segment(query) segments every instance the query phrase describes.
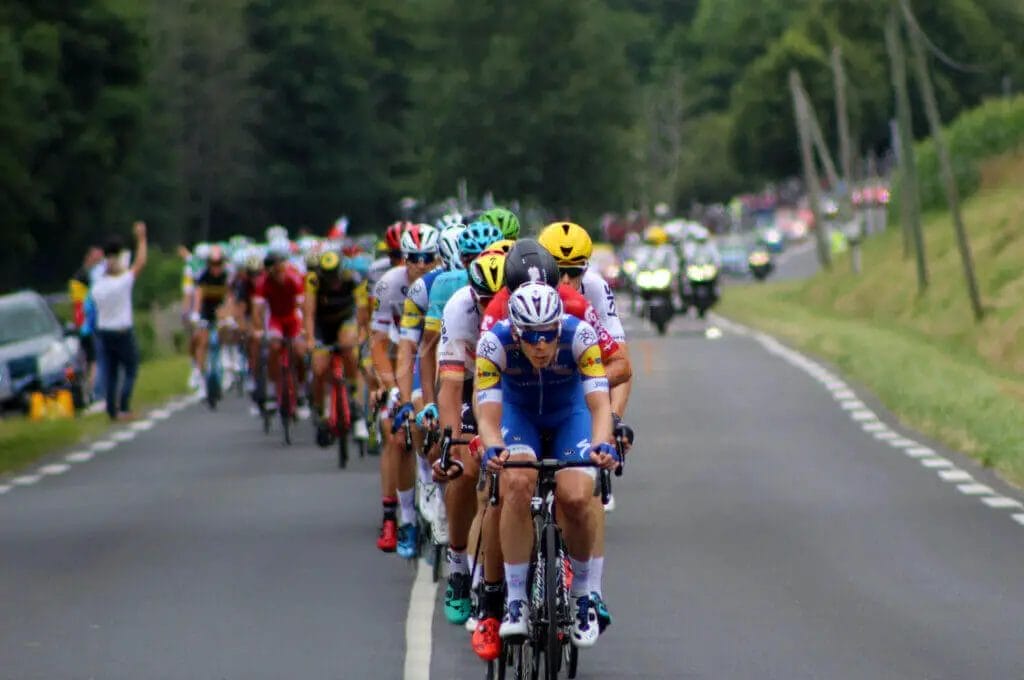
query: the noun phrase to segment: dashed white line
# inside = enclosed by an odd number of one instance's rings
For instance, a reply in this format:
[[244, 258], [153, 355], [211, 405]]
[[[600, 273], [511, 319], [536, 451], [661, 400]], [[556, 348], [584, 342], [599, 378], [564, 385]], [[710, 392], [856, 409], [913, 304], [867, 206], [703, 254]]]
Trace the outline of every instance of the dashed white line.
[[131, 430], [122, 430], [112, 434], [111, 438], [119, 442], [125, 442], [133, 440], [137, 435], [137, 433]]
[[960, 469], [954, 468], [947, 470], [941, 470], [937, 473], [941, 479], [948, 482], [967, 482], [973, 479], [970, 473]]
[[855, 399], [848, 399], [840, 402], [840, 407], [844, 410], [863, 410], [867, 407], [862, 401]]
[[141, 432], [146, 431], [152, 428], [156, 424], [151, 420], [146, 419], [136, 422], [131, 425], [131, 429], [137, 432]]
[[891, 440], [899, 438], [899, 434], [890, 430], [885, 430], [876, 432], [872, 435], [877, 439], [882, 440]]
[[838, 400], [856, 400], [856, 394], [848, 389], [840, 389], [832, 392], [833, 397]]
[[878, 432], [887, 431], [888, 427], [883, 422], [877, 421], [866, 421], [861, 426], [863, 431], [869, 432]]
[[1003, 496], [995, 496], [991, 497], [986, 497], [981, 499], [983, 503], [993, 508], [1019, 508], [1024, 506], [1021, 502], [1015, 499]]
[[432, 645], [432, 621], [436, 598], [436, 587], [432, 581], [431, 568], [422, 558], [417, 565], [417, 570], [410, 597], [405, 629], [406, 635], [406, 651], [403, 675], [404, 680], [429, 680]]
[[851, 413], [851, 418], [855, 420], [859, 421], [878, 420], [877, 415], [873, 412], [869, 410], [857, 410], [852, 412]]
[[897, 438], [889, 441], [888, 444], [893, 447], [898, 448], [904, 448], [917, 447], [917, 443], [913, 440], [901, 437]]
[[103, 452], [111, 450], [116, 447], [116, 442], [111, 441], [107, 440], [103, 440], [92, 443], [89, 448], [95, 452]]
[[1011, 516], [1013, 520], [1022, 525], [1024, 525], [1024, 513], [1016, 513]]
[[905, 452], [908, 456], [915, 457], [927, 457], [934, 456], [936, 452], [932, 449], [927, 447], [912, 447], [906, 449]]
[[170, 411], [165, 408], [157, 409], [153, 411], [149, 414], [150, 418], [161, 420], [169, 418], [171, 414]]
[[40, 480], [41, 475], [35, 474], [31, 474], [29, 475], [24, 475], [16, 477], [10, 480], [14, 485], [21, 486], [28, 486], [34, 484]]
[[8, 492], [13, 488], [9, 485], [0, 485], [0, 495], [6, 494]]
[[958, 491], [966, 495], [990, 495], [995, 493], [993, 489], [986, 485], [974, 483], [975, 484], [962, 484], [957, 487]]
[[62, 474], [70, 469], [70, 465], [56, 463], [43, 466], [39, 468], [39, 472], [46, 475], [57, 475]]
[[89, 461], [96, 455], [91, 451], [77, 451], [64, 456], [66, 461], [74, 463], [80, 463]]
[[931, 458], [922, 458], [920, 462], [922, 466], [933, 469], [942, 468], [950, 468], [954, 467], [952, 462], [945, 458], [939, 457], [933, 457]]

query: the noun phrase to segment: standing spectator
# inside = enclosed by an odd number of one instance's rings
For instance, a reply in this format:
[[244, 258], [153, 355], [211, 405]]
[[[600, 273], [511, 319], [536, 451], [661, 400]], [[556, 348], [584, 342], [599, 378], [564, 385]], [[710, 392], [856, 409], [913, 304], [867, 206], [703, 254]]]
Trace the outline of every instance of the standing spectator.
[[[97, 316], [96, 327], [102, 350], [105, 366], [106, 408], [111, 420], [131, 420], [130, 400], [138, 368], [139, 358], [133, 330], [132, 305], [132, 293], [135, 280], [146, 263], [147, 253], [146, 226], [144, 222], [135, 222], [134, 229], [137, 245], [134, 261], [129, 269], [124, 268], [120, 255], [123, 248], [119, 239], [111, 239], [104, 248], [106, 259], [106, 270], [93, 284], [91, 295], [96, 304]], [[118, 378], [121, 367], [124, 371], [124, 380], [118, 395]]]
[[79, 333], [80, 341], [86, 360], [87, 369], [86, 374], [86, 395], [89, 400], [95, 395], [93, 391], [96, 380], [96, 370], [97, 350], [92, 325], [86, 323], [87, 319], [86, 306], [92, 280], [91, 271], [104, 259], [103, 251], [99, 247], [91, 246], [87, 251], [82, 265], [75, 273], [69, 281], [69, 291], [72, 304], [73, 322]]

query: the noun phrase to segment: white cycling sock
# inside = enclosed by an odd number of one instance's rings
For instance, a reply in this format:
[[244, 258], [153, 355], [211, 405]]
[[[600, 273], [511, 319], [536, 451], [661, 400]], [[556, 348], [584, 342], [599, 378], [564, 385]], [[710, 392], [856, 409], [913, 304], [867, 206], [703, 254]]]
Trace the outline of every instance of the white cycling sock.
[[590, 590], [589, 580], [591, 560], [577, 560], [570, 556], [569, 559], [573, 574], [572, 585], [570, 595], [574, 598], [590, 594]]
[[602, 581], [604, 556], [595, 557], [591, 557], [589, 579], [589, 585], [590, 591], [600, 596], [603, 596], [602, 589]]
[[429, 485], [433, 483], [431, 464], [425, 458], [417, 456], [418, 463], [417, 470], [421, 484], [425, 485]]
[[469, 559], [466, 550], [456, 551], [449, 548], [447, 552], [447, 561], [450, 574], [462, 574], [467, 576], [470, 574]]
[[479, 570], [477, 567], [477, 563], [472, 556], [467, 554], [467, 563], [469, 572], [472, 577], [471, 587], [476, 588], [483, 579], [483, 565], [479, 564]]
[[401, 510], [401, 522], [403, 525], [416, 523], [415, 496], [415, 487], [407, 490], [398, 492]]
[[526, 601], [527, 597], [526, 591], [529, 565], [528, 563], [516, 564], [505, 563], [505, 576], [507, 587], [507, 601], [519, 600]]

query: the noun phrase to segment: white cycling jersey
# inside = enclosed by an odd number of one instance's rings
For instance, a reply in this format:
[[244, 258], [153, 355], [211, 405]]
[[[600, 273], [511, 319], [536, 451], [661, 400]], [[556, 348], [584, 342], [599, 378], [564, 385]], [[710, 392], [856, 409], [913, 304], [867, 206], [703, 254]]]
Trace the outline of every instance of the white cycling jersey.
[[391, 261], [389, 257], [375, 259], [371, 264], [367, 274], [369, 290], [372, 292], [377, 284], [381, 279], [392, 267]]
[[614, 294], [610, 287], [601, 275], [592, 269], [587, 269], [582, 278], [580, 292], [596, 311], [601, 324], [616, 342], [621, 343], [625, 342], [625, 332], [620, 318], [617, 313]]
[[465, 379], [472, 379], [475, 370], [476, 348], [480, 333], [481, 313], [473, 297], [469, 286], [464, 286], [455, 292], [444, 307], [438, 351], [438, 365], [440, 374], [453, 376], [460, 375]]
[[399, 344], [399, 331], [405, 299], [408, 293], [409, 286], [407, 272], [404, 265], [399, 265], [388, 270], [380, 279], [373, 288], [373, 308], [371, 320], [371, 330], [387, 333], [392, 343]]

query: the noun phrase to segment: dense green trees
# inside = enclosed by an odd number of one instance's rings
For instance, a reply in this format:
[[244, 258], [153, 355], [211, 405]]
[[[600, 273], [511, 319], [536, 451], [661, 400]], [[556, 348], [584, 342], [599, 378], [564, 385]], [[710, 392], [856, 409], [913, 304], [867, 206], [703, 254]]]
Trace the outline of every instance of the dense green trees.
[[[464, 3], [457, 0], [188, 0], [82, 0], [71, 5], [50, 0], [11, 0], [0, 7], [0, 258], [0, 287], [59, 284], [80, 258], [83, 247], [138, 216], [148, 219], [155, 241], [167, 245], [260, 230], [271, 221], [321, 231], [337, 216], [348, 213], [357, 229], [376, 228], [393, 217], [398, 198], [409, 194], [431, 202], [451, 195], [464, 178], [472, 195], [493, 194], [586, 220], [604, 209], [643, 208], [661, 200], [684, 207], [691, 199], [716, 200], [796, 170], [797, 158], [786, 78], [791, 67], [801, 70], [830, 142], [834, 133], [829, 53], [841, 45], [850, 83], [850, 114], [857, 151], [887, 148], [891, 101], [882, 26], [892, 0], [579, 0]], [[1024, 82], [1023, 13], [1018, 0], [909, 0], [919, 21], [946, 63], [936, 69], [936, 84], [945, 117]]]

